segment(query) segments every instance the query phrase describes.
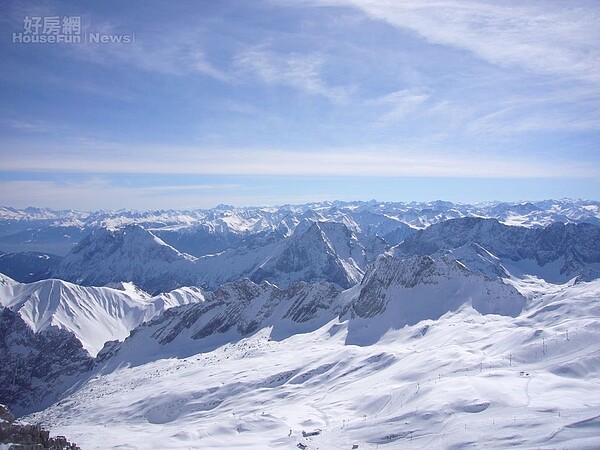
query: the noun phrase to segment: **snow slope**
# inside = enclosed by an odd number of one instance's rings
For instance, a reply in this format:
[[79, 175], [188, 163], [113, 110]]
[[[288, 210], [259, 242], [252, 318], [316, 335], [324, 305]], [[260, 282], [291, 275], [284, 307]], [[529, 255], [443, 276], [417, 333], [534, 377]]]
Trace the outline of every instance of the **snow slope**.
[[101, 228], [93, 232], [77, 245], [52, 271], [52, 276], [79, 284], [100, 286], [113, 282], [132, 282], [146, 291], [153, 293], [164, 292], [183, 286], [197, 284], [197, 276], [194, 257], [180, 252], [167, 244], [139, 225], [131, 225], [118, 229]]
[[600, 226], [585, 223], [573, 224], [554, 223], [542, 228], [529, 228], [505, 225], [494, 219], [488, 219], [467, 217], [448, 221], [433, 225], [410, 236], [394, 248], [394, 254], [400, 257], [419, 255], [429, 255], [450, 250], [454, 250], [469, 244], [476, 244], [500, 259], [505, 266], [509, 266], [515, 274], [533, 274], [552, 282], [563, 283], [574, 277], [579, 276], [587, 280], [592, 280], [600, 277]]
[[18, 282], [9, 277], [8, 276], [1, 273], [0, 274], [0, 287], [9, 286], [18, 284]]
[[445, 220], [463, 217], [482, 217], [495, 218], [504, 224], [531, 227], [545, 226], [555, 222], [600, 224], [600, 202], [575, 199], [564, 199], [535, 202], [462, 204], [441, 201], [401, 203], [385, 202], [325, 202], [273, 207], [251, 207], [241, 208], [225, 205], [206, 210], [180, 211], [175, 210], [143, 211], [128, 210], [83, 212], [79, 211], [56, 211], [46, 208], [27, 208], [22, 210], [0, 206], [0, 251], [9, 252], [36, 251], [64, 255], [90, 232], [99, 228], [118, 228], [136, 224], [148, 229], [179, 250], [197, 257], [220, 252], [243, 245], [245, 237], [261, 234], [271, 234], [288, 237], [298, 229], [303, 232], [314, 221], [330, 221], [342, 223], [357, 234], [383, 237], [389, 244], [396, 245], [414, 231]]
[[35, 334], [17, 312], [0, 306], [0, 398], [18, 414], [48, 406], [57, 400], [57, 394], [73, 383], [73, 378], [93, 367], [93, 360], [83, 348], [81, 342], [69, 331], [55, 327], [50, 327]]
[[334, 317], [351, 317], [347, 343], [371, 344], [389, 329], [395, 329], [427, 319], [436, 319], [450, 311], [456, 311], [467, 303], [483, 314], [518, 315], [526, 301], [512, 285], [504, 283], [500, 278], [492, 279], [471, 271], [449, 255], [435, 260], [427, 256], [401, 260], [388, 255], [381, 255], [359, 285], [342, 293], [331, 283], [309, 284], [305, 282], [298, 283], [285, 290], [267, 282], [258, 285], [247, 279], [225, 284], [214, 292], [205, 294], [202, 302], [171, 310], [138, 328], [124, 343], [110, 349], [110, 355], [100, 354], [100, 360], [117, 354], [118, 364], [152, 360], [159, 353], [162, 357], [189, 355], [244, 337], [271, 325], [271, 338], [280, 339], [299, 332], [312, 331]]
[[343, 224], [331, 222], [312, 222], [305, 231], [296, 233], [287, 239], [266, 238], [253, 240], [250, 245], [198, 258], [182, 253], [162, 241], [151, 232], [137, 225], [114, 229], [99, 229], [89, 235], [68, 254], [52, 272], [54, 277], [85, 285], [104, 285], [115, 282], [129, 281], [154, 294], [171, 290], [183, 286], [202, 286], [209, 289], [215, 289], [220, 285], [246, 276], [258, 282], [267, 280], [283, 288], [287, 288], [296, 281], [318, 282], [329, 281], [346, 288], [360, 281], [368, 263], [388, 247], [381, 238], [364, 236], [360, 239]]
[[[312, 449], [386, 448], [445, 449], [480, 448], [546, 448], [597, 449], [600, 429], [600, 281], [553, 286], [537, 279], [511, 280], [528, 299], [528, 305], [518, 316], [482, 315], [467, 305], [436, 320], [427, 320], [388, 331], [372, 345], [349, 345], [347, 339], [350, 320], [335, 319], [311, 332], [294, 335], [280, 341], [271, 339], [268, 327], [248, 337], [199, 354], [161, 359], [135, 366], [122, 366], [114, 371], [98, 372], [83, 386], [57, 404], [26, 419], [43, 422], [57, 432], [67, 434], [87, 449], [188, 449], [293, 448], [300, 442]], [[303, 432], [320, 432], [315, 436], [303, 436]]]
[[375, 343], [388, 330], [401, 328], [406, 325], [412, 325], [427, 319], [438, 319], [448, 312], [456, 311], [468, 304], [482, 314], [518, 315], [526, 304], [525, 299], [512, 285], [506, 284], [501, 280], [487, 277], [476, 271], [470, 271], [466, 266], [449, 255], [434, 259], [428, 256], [417, 256], [404, 260], [395, 258], [389, 255], [381, 255], [364, 279], [358, 294], [352, 302], [352, 311], [355, 316], [349, 325], [347, 343], [364, 345]]
[[[12, 310], [2, 310], [6, 345], [0, 349], [11, 366], [2, 372], [2, 396], [17, 392], [10, 376], [24, 362], [43, 365], [42, 377], [20, 377], [23, 389], [33, 387], [19, 411], [33, 411], [58, 398], [58, 402], [25, 419], [42, 422], [91, 449], [204, 448], [294, 448], [300, 444], [313, 448], [547, 448], [598, 449], [600, 430], [600, 228], [593, 224], [600, 215], [597, 202], [549, 201], [539, 203], [464, 205], [441, 202], [402, 204], [340, 202], [258, 209], [221, 206], [194, 216], [214, 233], [243, 236], [240, 246], [197, 258], [182, 253], [137, 225], [100, 232], [69, 266], [92, 276], [109, 274], [111, 283], [129, 278], [113, 276], [149, 262], [140, 272], [143, 280], [170, 282], [178, 275], [216, 283], [236, 279], [210, 292], [188, 287], [150, 298], [126, 283], [118, 288], [130, 299], [137, 299], [150, 314], [123, 342], [109, 342], [92, 363], [60, 320], [75, 328], [89, 306], [79, 300], [83, 288], [52, 280], [32, 292], [8, 278], [0, 278], [0, 289], [10, 294]], [[112, 225], [173, 217], [172, 211], [136, 215], [125, 211], [111, 216]], [[121, 322], [127, 301], [119, 299], [91, 315]], [[62, 339], [73, 354], [73, 360], [56, 361], [52, 350]], [[382, 234], [403, 241], [392, 251], [382, 254]], [[198, 224], [174, 220], [167, 227], [176, 233]], [[48, 326], [36, 334], [29, 328], [55, 321], [63, 330]], [[45, 217], [52, 213], [41, 210], [30, 212]], [[550, 218], [566, 222], [545, 226]], [[473, 217], [492, 214], [500, 220]]]
[[97, 356], [102, 367], [116, 367], [122, 365], [136, 365], [164, 357], [185, 357], [209, 350], [240, 339], [266, 327], [271, 327], [271, 336], [275, 339], [283, 339], [291, 335], [316, 329], [341, 313], [341, 306], [338, 300], [339, 289], [333, 284], [324, 282], [315, 284], [300, 282], [285, 291], [267, 282], [256, 284], [246, 278], [222, 286], [214, 292], [205, 294], [203, 301], [167, 311], [163, 314], [135, 329], [125, 341], [106, 348]]
[[201, 300], [203, 294], [197, 290], [184, 289], [152, 298], [131, 286], [126, 286], [127, 290], [122, 290], [103, 287], [84, 287], [60, 280], [52, 279], [28, 284], [12, 282], [0, 285], [0, 305], [18, 313], [33, 332], [38, 333], [53, 326], [72, 332], [91, 356], [96, 356], [107, 341], [125, 339], [131, 330], [168, 308]]

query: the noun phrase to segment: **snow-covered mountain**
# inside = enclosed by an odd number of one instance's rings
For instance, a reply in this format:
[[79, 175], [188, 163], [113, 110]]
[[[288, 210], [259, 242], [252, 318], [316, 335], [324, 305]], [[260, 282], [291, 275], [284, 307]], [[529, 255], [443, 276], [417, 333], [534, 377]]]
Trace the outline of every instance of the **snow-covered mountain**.
[[[0, 337], [0, 402], [9, 403], [19, 414], [40, 411], [27, 419], [44, 422], [88, 448], [374, 448], [596, 448], [600, 431], [600, 330], [600, 228], [597, 202], [567, 200], [532, 203], [460, 205], [444, 202], [421, 203], [339, 202], [272, 208], [235, 208], [225, 205], [202, 211], [63, 213], [46, 210], [10, 211], [13, 229], [30, 216], [50, 226], [88, 227], [92, 232], [67, 254], [54, 273], [69, 280], [106, 287], [87, 287], [54, 279], [22, 284], [0, 274]], [[138, 290], [132, 281], [152, 294]]]
[[433, 225], [410, 236], [394, 249], [397, 256], [429, 255], [442, 251], [456, 249], [470, 243], [476, 243], [502, 260], [503, 264], [515, 275], [534, 274], [549, 281], [564, 282], [577, 276], [590, 280], [600, 277], [600, 226], [585, 223], [573, 224], [554, 223], [542, 228], [530, 228], [505, 225], [494, 219], [472, 218], [460, 218]]
[[119, 228], [129, 225], [136, 224], [153, 231], [157, 236], [180, 251], [199, 257], [238, 247], [245, 237], [260, 234], [291, 235], [299, 225], [303, 231], [314, 221], [330, 221], [343, 223], [355, 233], [381, 236], [391, 245], [399, 243], [415, 228], [420, 229], [452, 218], [469, 217], [497, 218], [501, 223], [531, 227], [547, 225], [554, 222], [600, 224], [600, 202], [564, 199], [535, 202], [464, 204], [438, 201], [402, 203], [384, 202], [326, 202], [274, 207], [252, 207], [238, 208], [222, 205], [212, 209], [187, 211], [167, 210], [142, 212], [129, 210], [84, 212], [76, 211], [55, 211], [45, 208], [27, 208], [22, 210], [0, 206], [0, 250], [7, 252], [33, 251], [46, 252], [63, 256], [88, 233], [99, 228]]
[[18, 313], [0, 305], [0, 397], [3, 403], [10, 405], [16, 414], [48, 406], [57, 400], [57, 394], [72, 384], [78, 375], [92, 368], [93, 360], [83, 348], [81, 342], [69, 331], [52, 326], [35, 333]]
[[481, 313], [517, 316], [525, 306], [525, 299], [513, 285], [505, 283], [500, 277], [492, 278], [471, 270], [448, 254], [436, 260], [428, 256], [417, 256], [405, 260], [382, 254], [370, 269], [361, 284], [342, 292], [332, 283], [309, 284], [301, 281], [285, 290], [266, 282], [258, 284], [246, 279], [224, 285], [212, 293], [205, 293], [203, 301], [180, 308], [174, 308], [139, 328], [121, 344], [112, 345], [100, 355], [101, 361], [118, 354], [117, 364], [146, 362], [157, 357], [186, 357], [234, 341], [269, 326], [271, 338], [278, 340], [302, 332], [313, 331], [336, 317], [342, 320], [349, 318], [347, 344], [371, 345], [390, 329], [397, 329], [429, 319], [437, 319], [449, 312], [456, 311], [467, 305]]
[[132, 282], [149, 293], [165, 292], [182, 286], [198, 284], [198, 275], [194, 263], [196, 258], [180, 252], [167, 244], [139, 225], [130, 225], [117, 229], [101, 228], [93, 232], [78, 244], [60, 263], [51, 273], [54, 277], [85, 285], [101, 286], [114, 282]]
[[360, 281], [367, 265], [387, 248], [385, 241], [377, 237], [365, 236], [360, 239], [343, 224], [330, 222], [312, 223], [306, 231], [297, 233], [286, 239], [270, 237], [255, 239], [247, 246], [197, 258], [180, 252], [137, 224], [115, 229], [100, 229], [93, 232], [62, 259], [52, 272], [54, 277], [85, 285], [104, 285], [114, 282], [129, 281], [151, 293], [165, 292], [183, 286], [202, 286], [209, 289], [214, 289], [224, 283], [247, 277], [259, 282], [266, 280], [285, 288], [297, 281], [330, 281], [345, 289]]
[[[484, 314], [517, 315], [525, 305], [524, 299], [513, 286], [503, 283], [502, 279], [485, 277], [478, 272], [473, 272], [447, 254], [436, 261], [429, 257], [415, 257], [405, 261], [385, 254], [378, 258], [360, 285], [342, 292], [336, 284], [321, 282], [314, 284], [299, 282], [284, 290], [268, 282], [257, 284], [247, 279], [225, 284], [213, 292], [184, 288], [155, 297], [139, 292], [130, 284], [121, 289], [82, 287], [58, 280], [47, 280], [29, 284], [19, 284], [7, 278], [0, 291], [4, 306], [17, 314], [31, 332], [37, 334], [59, 329], [69, 333], [93, 356], [108, 341], [98, 358], [97, 364], [105, 370], [127, 364], [144, 364], [159, 358], [172, 357], [185, 358], [241, 339], [268, 328], [270, 338], [279, 341], [300, 333], [312, 332], [335, 319], [348, 321], [346, 344], [372, 345], [390, 329], [397, 329], [429, 319], [436, 319], [449, 312], [456, 311], [467, 305]], [[53, 385], [54, 391], [44, 390], [44, 397], [55, 398], [70, 386], [65, 380], [62, 385]], [[21, 403], [11, 404], [12, 408], [27, 408], [30, 394], [24, 391]]]
[[0, 273], [0, 398], [18, 413], [46, 406], [52, 403], [83, 374], [93, 367], [93, 359], [108, 341], [117, 342], [126, 338], [133, 329], [170, 308], [204, 300], [202, 291], [195, 288], [183, 288], [154, 298], [129, 283], [112, 288], [83, 287], [60, 280], [51, 279], [23, 285]]
[[476, 270], [471, 271], [467, 266], [450, 255], [445, 255], [435, 259], [429, 256], [417, 256], [406, 259], [399, 259], [387, 254], [380, 256], [370, 272], [365, 276], [358, 294], [351, 304], [356, 320], [350, 322], [348, 334], [348, 343], [358, 344], [375, 343], [388, 329], [399, 329], [406, 325], [412, 325], [427, 319], [438, 319], [446, 313], [458, 310], [466, 305], [483, 314], [495, 314], [513, 316], [518, 315], [525, 305], [525, 299], [513, 286], [506, 284], [498, 277], [489, 277]]
[[62, 258], [56, 255], [46, 253], [32, 252], [6, 253], [6, 254], [0, 252], [0, 273], [3, 273], [20, 282], [31, 282], [41, 280], [49, 277], [52, 270], [59, 263]]
[[[104, 285], [112, 282], [129, 281], [154, 294], [189, 285], [201, 286], [212, 290], [222, 284], [246, 277], [258, 282], [266, 280], [283, 288], [289, 287], [296, 281], [330, 281], [345, 289], [360, 282], [367, 268], [389, 245], [379, 236], [356, 233], [341, 222], [309, 222], [306, 229], [299, 228], [289, 237], [266, 235], [247, 241], [247, 245], [198, 258], [180, 252], [137, 224], [115, 229], [99, 229], [92, 233], [70, 252], [51, 273], [55, 277], [86, 285]], [[564, 282], [578, 275], [588, 280], [596, 278], [600, 269], [600, 227], [589, 223], [573, 224], [555, 223], [547, 226], [531, 228], [505, 225], [494, 219], [468, 217], [449, 220], [412, 233], [394, 249], [395, 254], [402, 257], [430, 255], [440, 252], [452, 251], [469, 244], [476, 244], [500, 259], [513, 274], [535, 274], [549, 281]]]
[[286, 242], [281, 253], [275, 255], [263, 263], [252, 273], [251, 278], [255, 281], [269, 280], [285, 288], [295, 281], [311, 281], [326, 280], [335, 283], [343, 288], [347, 288], [359, 282], [364, 274], [364, 270], [375, 257], [386, 250], [386, 243], [380, 238], [366, 236], [360, 239], [342, 223], [332, 222], [313, 222], [306, 231], [295, 235]]
[[139, 327], [124, 342], [108, 345], [98, 356], [101, 365], [115, 366], [124, 363], [138, 365], [158, 358], [171, 357], [186, 357], [210, 350], [254, 333], [266, 327], [271, 327], [271, 337], [279, 340], [295, 334], [313, 330], [328, 322], [342, 312], [338, 297], [341, 291], [331, 283], [322, 282], [314, 284], [300, 282], [285, 290], [267, 282], [257, 284], [247, 279], [225, 284], [214, 292], [205, 293], [201, 302], [172, 309]]
[[[146, 341], [150, 349], [170, 350], [140, 364], [115, 366], [106, 361], [99, 365], [94, 376], [49, 408], [25, 419], [46, 423], [90, 449], [129, 448], [293, 448], [300, 444], [313, 448], [343, 449], [406, 448], [596, 448], [600, 429], [600, 399], [597, 394], [600, 381], [599, 281], [555, 285], [533, 280], [515, 281], [515, 287], [528, 301], [518, 316], [479, 313], [466, 301], [464, 306], [435, 320], [428, 319], [397, 329], [388, 329], [372, 345], [347, 345], [356, 319], [336, 317], [316, 329], [276, 340], [269, 326], [220, 346], [187, 348], [176, 345], [194, 341], [192, 335], [207, 326], [202, 315], [178, 313], [200, 305], [174, 309], [137, 330], [112, 359], [126, 361]], [[249, 296], [265, 306], [265, 287], [248, 284], [239, 291], [258, 290]], [[392, 281], [399, 295], [415, 278]], [[423, 273], [423, 282], [438, 275], [420, 270], [417, 258], [414, 274]], [[451, 270], [434, 264], [435, 272]], [[431, 283], [424, 286], [445, 295]], [[177, 333], [163, 346], [159, 341]], [[359, 321], [378, 320], [379, 315]]]
[[[64, 256], [70, 253], [92, 233], [102, 234], [105, 229], [114, 230], [136, 225], [152, 232], [155, 236], [181, 253], [199, 257], [208, 257], [226, 252], [236, 255], [235, 250], [247, 256], [251, 253], [247, 249], [255, 249], [269, 242], [282, 240], [306, 232], [314, 222], [332, 222], [344, 224], [364, 245], [368, 238], [381, 238], [389, 245], [397, 245], [416, 231], [452, 218], [473, 217], [497, 218], [501, 223], [531, 227], [541, 227], [555, 222], [600, 224], [600, 202], [579, 200], [550, 200], [530, 203], [490, 203], [471, 205], [437, 201], [424, 203], [352, 202], [329, 202], [257, 208], [237, 208], [225, 205], [207, 210], [180, 211], [172, 210], [138, 212], [129, 210], [85, 212], [71, 211], [55, 211], [45, 208], [27, 208], [23, 210], [0, 207], [0, 253], [13, 253], [3, 269], [25, 282], [34, 281], [47, 272], [31, 270], [31, 266], [37, 262], [26, 256], [20, 256], [25, 252], [40, 252], [44, 254]], [[174, 282], [169, 285], [167, 280], [152, 280], [164, 290], [187, 284], [196, 284], [195, 277], [180, 266]], [[211, 261], [205, 269], [215, 274], [202, 280], [205, 286], [212, 288], [237, 278], [213, 268]], [[102, 269], [99, 275], [79, 274], [81, 281], [90, 284], [100, 284]], [[256, 267], [248, 262], [237, 275], [249, 276]], [[72, 275], [71, 270], [57, 270], [53, 276]], [[58, 259], [53, 256], [48, 268], [58, 263]], [[150, 272], [143, 277], [154, 278]], [[364, 265], [356, 263], [364, 271]], [[264, 260], [253, 263], [262, 264]], [[76, 263], [70, 267], [76, 269]]]
[[0, 305], [18, 314], [33, 333], [39, 333], [54, 327], [72, 333], [90, 355], [95, 357], [107, 341], [125, 339], [134, 328], [168, 308], [202, 300], [201, 290], [187, 288], [156, 297], [152, 297], [129, 284], [118, 289], [103, 287], [85, 287], [55, 279], [44, 280], [24, 285], [4, 277], [5, 282], [0, 282]]

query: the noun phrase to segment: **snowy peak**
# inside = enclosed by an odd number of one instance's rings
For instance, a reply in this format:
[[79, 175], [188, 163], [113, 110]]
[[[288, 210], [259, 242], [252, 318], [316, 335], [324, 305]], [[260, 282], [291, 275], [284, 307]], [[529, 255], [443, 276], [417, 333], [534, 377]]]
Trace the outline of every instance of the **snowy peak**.
[[18, 284], [18, 282], [9, 277], [8, 276], [1, 273], [0, 274], [0, 287], [7, 286], [9, 286]]
[[480, 245], [474, 242], [470, 242], [456, 249], [440, 251], [432, 255], [435, 259], [447, 255], [455, 259], [461, 263], [471, 272], [480, 274], [489, 278], [494, 279], [509, 277], [510, 275], [503, 266], [501, 260]]
[[430, 202], [328, 202], [272, 207], [258, 207], [238, 208], [226, 205], [207, 210], [178, 210], [140, 211], [129, 210], [85, 212], [77, 211], [56, 211], [45, 208], [27, 208], [22, 210], [0, 206], [0, 223], [20, 231], [34, 227], [74, 227], [88, 230], [103, 227], [121, 227], [131, 224], [139, 224], [148, 229], [174, 230], [204, 226], [216, 233], [245, 235], [258, 232], [285, 229], [290, 232], [300, 225], [299, 231], [305, 231], [314, 221], [337, 221], [345, 224], [354, 231], [360, 230], [362, 234], [383, 236], [393, 231], [397, 221], [415, 228], [423, 228], [445, 220], [469, 216], [495, 218], [505, 224], [532, 227], [545, 226], [553, 222], [574, 223], [586, 222], [600, 225], [600, 202], [595, 201], [563, 199], [534, 202], [465, 204], [438, 201]]
[[[497, 225], [521, 225], [531, 228], [539, 228], [555, 222], [600, 224], [600, 203], [581, 200], [552, 200], [543, 202], [515, 203], [456, 204], [441, 201], [401, 203], [379, 202], [326, 202], [274, 207], [240, 208], [225, 205], [209, 210], [179, 211], [172, 210], [150, 211], [106, 211], [86, 212], [39, 209], [18, 210], [11, 208], [0, 209], [0, 250], [21, 254], [27, 250], [69, 257], [58, 268], [48, 260], [44, 270], [30, 270], [30, 261], [21, 261], [23, 255], [5, 260], [11, 275], [20, 281], [27, 282], [53, 276], [84, 284], [101, 285], [108, 282], [131, 281], [153, 293], [170, 290], [185, 285], [198, 284], [212, 289], [220, 284], [251, 274], [266, 262], [279, 256], [277, 251], [253, 255], [251, 251], [270, 241], [285, 241], [308, 231], [315, 222], [342, 224], [352, 232], [365, 249], [367, 265], [354, 253], [351, 262], [335, 249], [351, 279], [360, 279], [359, 273], [385, 248], [385, 244], [397, 245], [420, 229], [451, 219], [487, 217], [498, 219]], [[240, 268], [234, 272], [212, 267], [217, 259], [194, 268], [190, 254], [198, 258], [229, 252], [230, 256], [238, 250], [243, 260], [230, 265]], [[548, 258], [542, 254], [525, 256], [514, 251], [505, 256], [472, 235], [453, 244], [451, 248], [459, 247], [470, 241], [476, 242], [500, 258], [508, 257], [512, 260]], [[571, 253], [556, 271], [564, 268], [562, 277], [579, 275], [582, 262], [579, 249]], [[90, 266], [96, 258], [113, 255], [114, 274], [107, 276], [106, 267]], [[143, 260], [161, 260], [167, 268], [168, 276], [160, 277]], [[124, 261], [133, 261], [137, 256], [141, 265], [126, 267]], [[420, 254], [430, 254], [449, 247], [445, 244]], [[80, 254], [83, 250], [97, 256], [88, 262], [87, 254]], [[560, 240], [553, 240], [550, 245], [560, 245]], [[505, 250], [516, 242], [506, 242]], [[25, 274], [27, 278], [16, 277], [17, 273]], [[491, 224], [488, 233], [496, 229]], [[139, 273], [148, 267], [149, 273]], [[588, 274], [584, 278], [591, 279], [594, 275]], [[178, 260], [190, 260], [184, 264]]]
[[287, 242], [281, 254], [262, 265], [253, 273], [252, 279], [257, 282], [268, 280], [282, 287], [289, 287], [293, 282], [302, 280], [308, 282], [325, 281], [330, 281], [343, 288], [347, 288], [359, 282], [362, 277], [363, 272], [359, 264], [365, 262], [365, 255], [364, 250], [350, 230], [345, 225], [338, 223], [332, 223], [314, 222], [305, 232], [292, 236]]
[[[511, 266], [517, 265], [515, 269], [534, 274], [554, 282], [563, 282], [578, 275], [585, 279], [593, 279], [600, 275], [599, 267], [600, 261], [600, 227], [589, 223], [572, 224], [554, 223], [543, 228], [529, 228], [505, 225], [494, 219], [488, 219], [468, 217], [446, 221], [432, 226], [409, 237], [394, 249], [394, 253], [399, 256], [424, 255], [431, 255], [441, 251], [457, 249], [470, 243], [476, 243]], [[550, 270], [542, 270], [552, 268], [552, 274]]]
[[525, 305], [525, 300], [514, 287], [504, 283], [498, 279], [491, 279], [469, 269], [462, 263], [448, 254], [435, 259], [429, 256], [416, 256], [406, 259], [400, 259], [387, 254], [379, 257], [373, 267], [365, 276], [358, 294], [352, 304], [352, 310], [357, 319], [351, 326], [349, 342], [356, 343], [374, 343], [387, 330], [401, 328], [406, 325], [413, 325], [425, 319], [438, 319], [446, 313], [458, 310], [465, 306], [470, 306], [482, 314], [518, 315]]
[[67, 377], [76, 375], [91, 368], [92, 360], [88, 353], [83, 349], [80, 341], [69, 331], [55, 327], [51, 327], [39, 333], [34, 333], [18, 313], [4, 307], [0, 312], [0, 362], [0, 398], [18, 414], [27, 411], [36, 410], [48, 406], [57, 400], [56, 394]]
[[102, 363], [111, 359], [117, 365], [124, 361], [135, 364], [161, 357], [183, 357], [210, 350], [227, 343], [236, 341], [267, 327], [271, 327], [271, 337], [279, 340], [301, 332], [311, 331], [323, 325], [340, 313], [341, 307], [338, 301], [339, 289], [331, 283], [296, 283], [285, 291], [268, 282], [257, 284], [245, 278], [225, 285], [211, 293], [203, 293], [202, 299], [195, 303], [170, 309], [136, 329], [123, 343], [107, 346], [98, 356]]
[[168, 262], [175, 260], [182, 257], [191, 260], [195, 259], [189, 255], [181, 253], [141, 226], [133, 224], [125, 226], [121, 228], [101, 228], [94, 231], [79, 244], [76, 248], [72, 250], [71, 254], [82, 254], [87, 257], [110, 256], [117, 254], [117, 256], [126, 256], [130, 258], [135, 255], [141, 258], [157, 257]]
[[116, 229], [103, 229], [94, 231], [72, 250], [53, 271], [53, 276], [80, 284], [101, 286], [122, 282], [131, 282], [153, 295], [183, 286], [201, 286], [211, 289], [246, 276], [257, 282], [267, 280], [283, 288], [287, 288], [297, 281], [330, 281], [346, 289], [362, 280], [365, 266], [386, 249], [386, 243], [379, 237], [365, 237], [360, 239], [343, 224], [331, 222], [314, 222], [306, 231], [295, 233], [287, 239], [270, 235], [260, 236], [246, 240], [246, 246], [198, 258], [180, 252], [141, 227], [134, 225]]
[[73, 333], [91, 355], [95, 356], [108, 340], [124, 340], [131, 330], [169, 307], [185, 304], [199, 300], [176, 292], [153, 298], [131, 286], [125, 291], [103, 287], [84, 287], [60, 280], [52, 279], [28, 284], [16, 283], [0, 287], [0, 300], [3, 306], [19, 314], [30, 329], [36, 334], [54, 326]]
[[55, 277], [86, 285], [104, 285], [115, 282], [132, 282], [144, 290], [153, 293], [164, 292], [185, 285], [194, 285], [198, 282], [194, 264], [195, 258], [180, 252], [165, 243], [150, 232], [137, 225], [132, 225], [117, 229], [98, 229], [91, 233], [70, 252], [52, 272]]

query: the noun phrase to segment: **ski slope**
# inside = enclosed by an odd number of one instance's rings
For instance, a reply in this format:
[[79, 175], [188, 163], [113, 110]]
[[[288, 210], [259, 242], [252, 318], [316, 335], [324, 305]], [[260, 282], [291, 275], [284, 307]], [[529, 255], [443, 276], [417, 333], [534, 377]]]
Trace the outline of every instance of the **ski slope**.
[[[85, 449], [229, 449], [295, 448], [300, 442], [310, 449], [391, 448], [423, 449], [502, 448], [546, 448], [597, 449], [600, 441], [600, 281], [554, 285], [533, 277], [507, 280], [527, 298], [527, 305], [517, 317], [479, 314], [468, 304], [435, 320], [427, 320], [386, 332], [375, 344], [347, 343], [349, 320], [333, 320], [313, 332], [295, 335], [279, 341], [270, 337], [270, 328], [264, 328], [253, 335], [206, 352], [183, 358], [168, 358], [137, 365], [123, 363], [117, 368], [101, 367], [56, 405], [24, 419], [43, 422], [56, 433], [67, 435]], [[320, 433], [304, 438], [302, 431]]]

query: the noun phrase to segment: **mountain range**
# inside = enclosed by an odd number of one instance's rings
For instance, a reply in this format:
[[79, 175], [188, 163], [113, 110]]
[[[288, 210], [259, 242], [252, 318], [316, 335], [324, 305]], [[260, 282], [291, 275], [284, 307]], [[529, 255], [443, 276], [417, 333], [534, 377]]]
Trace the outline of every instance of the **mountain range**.
[[595, 394], [600, 384], [600, 306], [600, 213], [596, 202], [566, 200], [516, 204], [456, 205], [451, 203], [407, 204], [368, 202], [318, 204], [272, 208], [234, 208], [222, 205], [211, 211], [142, 213], [60, 213], [43, 209], [11, 210], [13, 231], [19, 228], [18, 221], [46, 221], [43, 228], [59, 227], [57, 220], [88, 233], [50, 264], [44, 256], [24, 247], [6, 257], [8, 272], [30, 277], [22, 282], [0, 275], [0, 401], [27, 420], [40, 421], [73, 438], [84, 448], [287, 448], [298, 446], [327, 448], [426, 447], [446, 448], [523, 446], [594, 448], [600, 428], [600, 399]]
[[289, 236], [298, 227], [306, 229], [311, 222], [322, 221], [343, 223], [355, 233], [380, 236], [391, 245], [396, 245], [415, 229], [421, 229], [438, 222], [461, 217], [480, 217], [495, 218], [505, 224], [531, 227], [544, 226], [554, 222], [600, 224], [600, 202], [594, 201], [564, 199], [514, 203], [491, 202], [476, 204], [463, 204], [439, 201], [402, 203], [394, 202], [326, 202], [274, 207], [247, 207], [241, 208], [225, 205], [206, 210], [187, 210], [135, 211], [131, 210], [83, 212], [71, 210], [57, 211], [46, 208], [20, 208], [0, 207], [0, 250], [6, 253], [33, 251], [64, 256], [91, 231], [101, 228], [117, 228], [133, 224], [140, 225], [182, 252], [198, 257], [249, 244], [248, 240], [256, 235], [273, 234], [277, 236]]

